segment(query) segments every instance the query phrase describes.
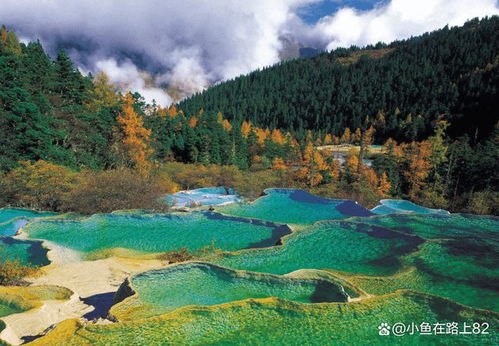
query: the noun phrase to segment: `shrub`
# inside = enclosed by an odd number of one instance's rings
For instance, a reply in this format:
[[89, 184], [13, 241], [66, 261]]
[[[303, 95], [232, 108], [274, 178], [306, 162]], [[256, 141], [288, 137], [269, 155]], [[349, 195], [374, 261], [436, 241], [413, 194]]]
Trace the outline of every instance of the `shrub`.
[[493, 192], [484, 191], [482, 192], [476, 192], [471, 195], [468, 204], [468, 212], [475, 214], [486, 215], [497, 215], [499, 212], [499, 193]]
[[191, 251], [183, 246], [177, 250], [172, 250], [161, 254], [157, 256], [158, 259], [165, 261], [169, 263], [178, 263], [187, 261], [192, 260], [206, 259], [206, 257], [215, 255], [216, 256], [224, 252], [221, 249], [216, 247], [215, 240], [213, 240], [210, 245], [208, 245], [200, 249], [195, 251]]
[[24, 277], [33, 275], [38, 272], [38, 267], [34, 267], [22, 264], [19, 260], [4, 260], [0, 259], [0, 285], [12, 285], [19, 284]]
[[64, 206], [64, 210], [83, 214], [106, 213], [117, 210], [130, 209], [146, 209], [150, 210], [163, 211], [167, 208], [167, 204], [159, 200], [165, 193], [171, 193], [174, 186], [169, 180], [156, 176], [145, 176], [134, 170], [133, 169], [121, 169], [91, 172], [91, 171], [82, 172], [82, 176], [81, 183], [73, 188], [66, 196], [66, 202]]
[[160, 260], [165, 261], [169, 263], [177, 263], [191, 260], [195, 257], [194, 256], [187, 248], [183, 247], [177, 250], [173, 250], [160, 254], [157, 258]]
[[57, 211], [61, 210], [65, 195], [75, 187], [79, 180], [79, 174], [66, 167], [53, 164], [43, 160], [40, 160], [34, 163], [27, 161], [20, 161], [20, 167], [11, 170], [2, 180], [2, 188], [4, 203], [34, 209], [50, 210]]

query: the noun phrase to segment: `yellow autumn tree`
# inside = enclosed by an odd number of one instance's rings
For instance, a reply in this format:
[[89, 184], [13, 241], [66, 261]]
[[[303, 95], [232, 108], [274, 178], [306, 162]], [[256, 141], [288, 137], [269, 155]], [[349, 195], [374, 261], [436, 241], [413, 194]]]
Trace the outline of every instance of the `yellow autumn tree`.
[[306, 182], [309, 187], [314, 187], [321, 183], [323, 179], [321, 172], [329, 170], [329, 167], [325, 161], [322, 155], [319, 151], [314, 148], [312, 141], [308, 141], [303, 151], [302, 158], [302, 162], [303, 167], [296, 172], [295, 175], [296, 179]]
[[190, 128], [194, 128], [196, 127], [198, 122], [198, 118], [194, 116], [193, 116], [189, 119], [188, 124], [188, 125]]
[[314, 169], [317, 170], [326, 170], [329, 168], [323, 157], [319, 151], [315, 150], [314, 149], [312, 158], [313, 158], [312, 164]]
[[430, 159], [432, 155], [432, 150], [430, 141], [426, 140], [421, 142], [413, 142], [402, 146], [404, 153], [404, 157], [407, 161], [407, 169], [402, 172], [409, 186], [409, 197], [413, 200], [418, 200], [420, 192], [424, 187], [426, 183], [425, 181], [432, 167]]
[[357, 128], [354, 133], [351, 137], [351, 142], [357, 144], [361, 143], [362, 133], [360, 129], [360, 128]]
[[326, 134], [326, 135], [323, 142], [324, 145], [329, 145], [333, 144], [333, 136], [330, 134]]
[[296, 170], [294, 175], [296, 180], [301, 181], [307, 181], [309, 176], [309, 169], [306, 167], [301, 167], [300, 169]]
[[243, 120], [241, 127], [241, 134], [242, 134], [244, 138], [248, 138], [249, 134], [251, 131], [252, 127], [250, 122], [244, 121]]
[[351, 141], [351, 132], [349, 128], [345, 128], [344, 132], [340, 139], [340, 142], [343, 143], [350, 143]]
[[176, 106], [174, 105], [171, 106], [167, 108], [162, 107], [159, 105], [157, 105], [150, 114], [153, 115], [158, 116], [164, 119], [168, 117], [169, 118], [175, 118], [175, 117], [180, 114], [184, 114], [182, 110], [177, 110]]
[[127, 166], [135, 168], [140, 172], [147, 175], [153, 166], [150, 160], [153, 151], [149, 146], [150, 137], [152, 132], [151, 130], [145, 128], [142, 118], [137, 114], [133, 106], [134, 106], [135, 101], [131, 93], [127, 93], [124, 98], [124, 103], [122, 106], [122, 110], [119, 114], [117, 119], [118, 125], [118, 130], [120, 137], [120, 143], [125, 162]]
[[341, 164], [339, 160], [333, 160], [331, 164], [330, 165], [330, 173], [333, 180], [339, 180], [340, 175], [341, 171]]
[[12, 31], [8, 31], [5, 27], [4, 25], [0, 30], [0, 47], [8, 51], [13, 54], [18, 56], [22, 54], [22, 49], [18, 38], [16, 34]]
[[224, 119], [221, 124], [222, 124], [222, 125], [225, 130], [225, 131], [230, 132], [232, 130], [232, 126], [230, 122], [226, 119]]
[[223, 127], [225, 131], [229, 132], [232, 130], [232, 126], [230, 122], [226, 119], [224, 119], [223, 114], [220, 112], [218, 112], [216, 116], [217, 118], [217, 123], [219, 123]]
[[368, 186], [374, 191], [376, 191], [377, 190], [379, 181], [375, 171], [372, 169], [363, 164], [362, 163], [362, 168], [361, 172], [362, 178], [367, 185]]
[[257, 141], [260, 146], [261, 146], [264, 144], [265, 140], [267, 137], [268, 136], [266, 131], [258, 127], [255, 127], [254, 130], [257, 137]]
[[[359, 145], [360, 143], [359, 156], [359, 163], [358, 170], [360, 174], [361, 166], [362, 162], [363, 164], [364, 157], [368, 149], [372, 143], [373, 139], [374, 132], [374, 128], [371, 126], [366, 130], [361, 133], [359, 129], [360, 140]], [[356, 137], [357, 135], [357, 130], [356, 132]]]
[[286, 143], [286, 139], [285, 137], [280, 130], [276, 129], [274, 129], [271, 133], [271, 140], [275, 143], [280, 144], [282, 145]]
[[358, 172], [359, 163], [359, 159], [357, 154], [351, 152], [347, 158], [344, 165], [345, 168], [343, 173], [344, 175], [347, 179], [347, 181], [351, 182], [357, 179], [359, 175]]
[[223, 114], [221, 112], [217, 112], [216, 116], [217, 118], [217, 122], [220, 124], [222, 124], [223, 120]]
[[277, 173], [282, 173], [283, 171], [287, 169], [287, 167], [284, 161], [280, 157], [276, 157], [273, 161], [272, 164], [272, 170], [279, 172]]
[[302, 157], [303, 157], [303, 164], [306, 165], [310, 165], [312, 162], [313, 156], [313, 152], [314, 150], [312, 142], [307, 142], [307, 143], [304, 149]]
[[88, 110], [92, 112], [96, 112], [105, 107], [111, 107], [115, 106], [119, 103], [120, 99], [119, 95], [116, 93], [115, 88], [110, 82], [109, 78], [104, 72], [100, 72], [94, 79], [93, 83], [95, 88], [90, 92], [90, 97], [89, 101], [85, 104]]
[[377, 191], [379, 196], [382, 198], [388, 197], [388, 194], [391, 188], [391, 184], [386, 173], [384, 172], [383, 171], [380, 178], [379, 178]]

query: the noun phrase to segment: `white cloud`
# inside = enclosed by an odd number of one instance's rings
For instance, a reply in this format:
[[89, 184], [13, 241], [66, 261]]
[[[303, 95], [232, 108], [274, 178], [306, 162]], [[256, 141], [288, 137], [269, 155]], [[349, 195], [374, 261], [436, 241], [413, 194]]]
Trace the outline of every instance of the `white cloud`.
[[145, 72], [140, 72], [134, 64], [129, 61], [119, 64], [113, 59], [99, 60], [95, 65], [96, 71], [106, 73], [112, 83], [117, 86], [120, 90], [125, 91], [131, 90], [138, 92], [143, 96], [145, 100], [151, 103], [154, 99], [158, 105], [167, 105], [171, 104], [172, 100], [166, 92], [160, 88], [155, 87], [157, 84], [152, 76]]
[[364, 12], [346, 7], [321, 19], [316, 25], [307, 25], [297, 16], [301, 7], [321, 0], [180, 0], [0, 0], [0, 22], [15, 29], [22, 38], [39, 39], [52, 54], [57, 48], [65, 47], [83, 70], [107, 72], [113, 81], [125, 88], [133, 88], [143, 94], [148, 101], [153, 99], [166, 106], [173, 98], [157, 85], [167, 83], [182, 97], [201, 90], [209, 84], [228, 79], [277, 62], [281, 48], [280, 36], [319, 48], [358, 45], [405, 38], [444, 26], [461, 24], [470, 18], [499, 13], [495, 0], [391, 0]]
[[339, 47], [347, 47], [353, 45], [362, 46], [379, 42], [388, 43], [397, 39], [403, 39], [437, 29], [447, 25], [453, 26], [464, 24], [467, 20], [477, 17], [482, 17], [489, 15], [499, 14], [496, 0], [393, 0], [368, 11], [359, 11], [349, 8], [344, 8], [332, 15], [322, 18], [312, 30], [318, 36], [322, 36], [327, 43], [327, 49], [333, 49]]
[[[162, 76], [160, 80], [179, 84], [178, 88], [190, 92], [199, 90], [210, 83], [231, 78], [263, 66], [274, 64], [278, 61], [278, 53], [280, 48], [279, 29], [293, 15], [292, 11], [297, 5], [317, 0], [254, 0], [247, 2], [236, 0], [141, 0], [1, 0], [0, 11], [0, 21], [15, 28], [21, 36], [35, 39], [39, 38], [49, 50], [53, 51], [62, 46], [70, 46], [69, 52], [85, 70], [95, 70], [97, 64], [120, 73], [130, 73], [127, 80], [141, 75], [136, 71], [146, 69]], [[104, 62], [114, 58], [116, 67]], [[132, 61], [138, 68], [129, 68]]]

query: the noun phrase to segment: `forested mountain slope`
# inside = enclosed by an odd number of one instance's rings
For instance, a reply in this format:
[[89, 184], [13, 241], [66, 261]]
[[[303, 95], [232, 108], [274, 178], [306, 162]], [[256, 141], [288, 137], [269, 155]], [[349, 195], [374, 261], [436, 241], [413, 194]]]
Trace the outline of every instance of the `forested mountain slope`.
[[178, 107], [191, 115], [202, 109], [208, 112], [221, 112], [232, 121], [250, 120], [253, 124], [294, 131], [300, 134], [307, 129], [341, 135], [346, 127], [353, 129], [375, 126], [377, 140], [381, 142], [390, 137], [403, 141], [421, 140], [432, 133], [432, 123], [440, 114], [445, 114], [451, 125], [449, 133], [454, 136], [468, 134], [473, 138], [483, 138], [489, 135], [498, 120], [499, 47], [499, 16], [466, 22], [463, 27], [446, 28], [417, 37], [387, 45], [379, 44], [374, 47], [339, 49], [308, 59], [300, 59], [282, 63], [212, 87], [181, 102]]

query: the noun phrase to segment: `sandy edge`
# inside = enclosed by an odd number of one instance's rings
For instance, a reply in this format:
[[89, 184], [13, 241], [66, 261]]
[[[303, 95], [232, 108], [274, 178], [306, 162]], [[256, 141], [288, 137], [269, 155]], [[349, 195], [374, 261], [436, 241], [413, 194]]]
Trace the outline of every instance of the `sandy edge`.
[[[51, 242], [43, 240], [43, 246], [49, 250], [47, 256], [52, 263], [40, 269], [40, 275], [28, 279], [32, 286], [51, 285], [66, 287], [75, 293], [68, 301], [47, 300], [42, 302], [42, 306], [25, 312], [10, 315], [2, 318], [7, 327], [0, 334], [0, 338], [15, 346], [22, 343], [21, 337], [38, 335], [53, 325], [70, 318], [80, 318], [87, 313], [93, 311], [94, 307], [83, 303], [82, 299], [98, 294], [115, 292], [126, 278], [134, 274], [152, 269], [156, 269], [165, 266], [164, 262], [157, 260], [150, 260], [112, 257], [93, 261], [83, 261], [78, 252], [55, 244]], [[16, 234], [16, 238], [33, 240], [21, 231]]]

